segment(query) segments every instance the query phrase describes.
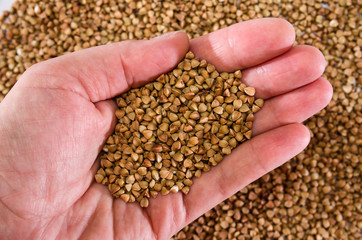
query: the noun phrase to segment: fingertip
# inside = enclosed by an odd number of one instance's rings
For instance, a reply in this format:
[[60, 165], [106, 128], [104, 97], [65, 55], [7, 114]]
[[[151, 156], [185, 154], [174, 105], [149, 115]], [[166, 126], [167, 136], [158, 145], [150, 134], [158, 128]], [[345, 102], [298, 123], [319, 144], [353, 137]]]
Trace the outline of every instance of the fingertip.
[[304, 70], [309, 72], [310, 74], [310, 78], [312, 79], [316, 79], [322, 75], [326, 67], [326, 61], [324, 56], [322, 52], [316, 48], [312, 46], [306, 45], [295, 46], [295, 51], [300, 53], [299, 59], [303, 60], [301, 64], [306, 69]]
[[113, 118], [114, 112], [116, 109], [116, 105], [114, 101], [112, 100], [103, 100], [105, 101], [101, 101], [93, 104], [95, 105], [95, 106], [99, 111], [104, 118], [109, 118], [111, 115]]
[[332, 99], [334, 90], [333, 91], [333, 87], [332, 85], [326, 78], [322, 77], [320, 79], [324, 82], [325, 86], [325, 95], [324, 97], [326, 104], [327, 102], [326, 107]]
[[294, 26], [291, 23], [284, 19], [280, 18], [272, 18], [276, 25], [278, 26], [281, 36], [285, 36], [282, 38], [282, 42], [283, 40], [285, 46], [289, 46], [290, 47], [294, 44], [296, 35], [295, 32]]
[[182, 31], [173, 31], [175, 32], [170, 32], [162, 36], [152, 39], [154, 42], [155, 40], [158, 41], [163, 40], [170, 41], [174, 46], [179, 48], [180, 51], [181, 49], [181, 53], [188, 51], [189, 47], [189, 38], [186, 32]]
[[[262, 135], [255, 137], [256, 143], [259, 142], [262, 147], [261, 147], [256, 150], [261, 151], [259, 155], [263, 159], [268, 159], [266, 162], [266, 166], [268, 166], [268, 172], [283, 164], [304, 150], [309, 144], [311, 135], [307, 127], [302, 124], [298, 123], [290, 123], [292, 124], [285, 125], [269, 131]], [[270, 152], [274, 152], [274, 156], [269, 156]], [[263, 149], [269, 149], [269, 151], [263, 152]], [[271, 142], [273, 147], [268, 146]], [[266, 142], [263, 138], [267, 139]], [[260, 143], [263, 142], [264, 144]]]
[[293, 123], [295, 124], [291, 124], [291, 128], [292, 126], [294, 129], [295, 134], [294, 138], [295, 140], [296, 152], [300, 153], [301, 152], [307, 147], [310, 141], [311, 137], [310, 132], [308, 128], [302, 124], [298, 123]]
[[[175, 58], [169, 60], [174, 63], [174, 65], [178, 64], [184, 57], [189, 50], [190, 47], [188, 35], [185, 32], [181, 31], [176, 31], [178, 32], [173, 32], [173, 33], [169, 39], [170, 49], [174, 49], [176, 50], [176, 54], [173, 57]], [[166, 54], [168, 53], [167, 51]]]
[[[267, 40], [264, 38], [259, 38], [255, 40], [259, 41], [256, 45], [262, 46], [263, 52], [260, 52], [260, 58], [262, 60], [262, 55], [265, 51], [269, 51], [270, 57], [264, 60], [270, 59], [284, 53], [290, 49], [293, 45], [295, 41], [295, 31], [293, 25], [286, 20], [281, 18], [261, 18], [263, 19], [251, 20], [256, 30], [264, 32], [265, 33], [259, 33], [261, 36], [267, 34]], [[261, 63], [260, 59], [259, 61], [252, 65], [255, 65]]]
[[323, 74], [327, 65], [327, 62], [323, 53], [318, 49], [314, 47], [311, 48], [314, 48], [314, 53], [315, 51], [316, 58], [319, 64], [319, 69], [320, 67], [319, 72], [320, 70], [321, 74]]
[[168, 57], [168, 60], [173, 62], [181, 60], [189, 49], [189, 40], [188, 36], [185, 32], [181, 31], [177, 31], [173, 32], [169, 32], [160, 36], [154, 38], [149, 41], [153, 46], [160, 46], [161, 52], [165, 52], [169, 54], [169, 50], [171, 49], [175, 50], [175, 54]]
[[[280, 165], [284, 161], [286, 161], [293, 157], [302, 151], [309, 144], [310, 138], [310, 133], [307, 127], [300, 123], [291, 123], [286, 125], [285, 125], [266, 132], [266, 135], [259, 135], [254, 138], [258, 141], [266, 143], [261, 147], [270, 148], [267, 144], [273, 141], [275, 151], [279, 153], [275, 156], [271, 158], [278, 162], [278, 159], [281, 159]], [[269, 142], [264, 142], [263, 137], [266, 138], [267, 135]], [[267, 158], [269, 157], [266, 155], [260, 154]], [[288, 151], [283, 151], [283, 149], [288, 149]]]
[[333, 88], [331, 84], [326, 78], [322, 77], [320, 77], [314, 82], [318, 84], [318, 87], [316, 87], [318, 90], [316, 100], [320, 102], [319, 103], [318, 105], [322, 108], [321, 109], [327, 106], [331, 100], [333, 96]]
[[[184, 57], [189, 49], [189, 39], [187, 33], [180, 31], [175, 32], [170, 32], [145, 42], [142, 50], [138, 52], [138, 59], [142, 59], [145, 64], [137, 66], [128, 66], [128, 69], [132, 69], [133, 74], [133, 78], [138, 79], [137, 81], [134, 81], [132, 87], [137, 87], [141, 86], [157, 77], [161, 74], [169, 71], [177, 65]], [[140, 76], [148, 76], [147, 78]], [[147, 50], [148, 54], [146, 54], [146, 48]]]
[[96, 108], [99, 112], [101, 116], [99, 122], [100, 127], [101, 131], [105, 132], [105, 135], [108, 136], [113, 130], [116, 120], [115, 112], [117, 108], [115, 102], [112, 100], [106, 100], [95, 103], [94, 104]]

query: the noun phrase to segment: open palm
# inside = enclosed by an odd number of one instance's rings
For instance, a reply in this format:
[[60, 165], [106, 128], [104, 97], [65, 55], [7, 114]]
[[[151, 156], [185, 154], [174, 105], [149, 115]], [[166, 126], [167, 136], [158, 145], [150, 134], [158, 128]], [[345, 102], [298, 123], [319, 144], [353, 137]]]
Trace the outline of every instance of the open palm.
[[[295, 35], [292, 26], [282, 19], [260, 19], [241, 23], [190, 41], [185, 33], [177, 32], [153, 40], [130, 41], [98, 47], [63, 56], [36, 65], [27, 70], [0, 105], [0, 238], [19, 239], [33, 238], [38, 239], [99, 239], [167, 239], [187, 224], [249, 183], [282, 164], [305, 148], [310, 138], [308, 130], [300, 123], [327, 105], [332, 95], [332, 89], [328, 81], [320, 77], [324, 70], [325, 62], [320, 52], [313, 47], [303, 46], [292, 47]], [[137, 87], [172, 69], [190, 49], [199, 57], [215, 65], [219, 71], [232, 71], [243, 69], [243, 81], [257, 89], [257, 96], [266, 99], [264, 107], [257, 113], [253, 128], [254, 138], [238, 147], [217, 166], [195, 181], [187, 196], [180, 193], [161, 196], [151, 200], [148, 209], [141, 209], [137, 203], [125, 203], [119, 199], [113, 200], [106, 187], [94, 182], [93, 177], [98, 167], [97, 157], [107, 136], [113, 131], [115, 103], [110, 99], [132, 87]]]

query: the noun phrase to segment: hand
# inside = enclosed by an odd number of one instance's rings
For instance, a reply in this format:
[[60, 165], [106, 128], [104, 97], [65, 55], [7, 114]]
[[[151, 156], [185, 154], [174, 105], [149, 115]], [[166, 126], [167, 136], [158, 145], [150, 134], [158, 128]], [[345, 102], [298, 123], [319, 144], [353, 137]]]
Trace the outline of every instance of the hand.
[[[325, 67], [325, 60], [317, 49], [307, 46], [292, 47], [295, 34], [291, 24], [279, 19], [260, 19], [240, 23], [193, 40], [189, 42], [185, 33], [177, 32], [153, 40], [129, 41], [89, 49], [70, 54], [35, 65], [26, 71], [0, 105], [0, 236], [11, 239], [42, 238], [79, 239], [167, 239], [193, 220], [261, 176], [282, 164], [303, 150], [308, 144], [310, 137], [308, 130], [300, 123], [326, 106], [331, 98], [332, 89], [328, 81], [320, 77]], [[133, 87], [138, 87], [173, 68], [190, 48], [199, 57], [215, 65], [219, 71], [233, 71], [243, 68], [243, 81], [257, 89], [257, 96], [266, 99], [264, 107], [257, 114], [253, 127], [254, 137], [237, 148], [216, 167], [195, 180], [187, 196], [178, 193], [151, 199], [148, 209], [141, 209], [137, 203], [127, 204], [119, 199], [113, 200], [106, 187], [94, 182], [94, 174], [99, 166], [96, 159], [105, 140], [112, 131], [115, 124], [115, 104], [110, 99]]]

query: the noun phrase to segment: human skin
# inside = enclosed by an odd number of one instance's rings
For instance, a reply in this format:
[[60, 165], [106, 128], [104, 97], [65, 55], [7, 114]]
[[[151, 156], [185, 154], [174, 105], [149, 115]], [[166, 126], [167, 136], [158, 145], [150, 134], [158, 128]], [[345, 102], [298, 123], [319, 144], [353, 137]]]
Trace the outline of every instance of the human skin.
[[[0, 104], [0, 239], [167, 239], [195, 219], [248, 184], [282, 164], [303, 150], [309, 142], [310, 132], [300, 123], [327, 106], [332, 96], [332, 87], [326, 79], [320, 77], [325, 67], [324, 56], [316, 49], [309, 46], [293, 46], [295, 33], [292, 26], [284, 20], [270, 18], [243, 22], [189, 41], [186, 34], [182, 32], [171, 33], [152, 40], [127, 41], [80, 51], [37, 64], [27, 70]], [[99, 165], [97, 158], [106, 138], [113, 130], [116, 120], [114, 114], [116, 106], [111, 99], [131, 88], [141, 86], [175, 67], [189, 49], [197, 56], [215, 65], [219, 72], [243, 69], [243, 82], [256, 88], [257, 97], [265, 99], [264, 107], [256, 114], [253, 129], [253, 138], [239, 146], [216, 167], [195, 180], [188, 195], [177, 193], [151, 199], [149, 208], [140, 208], [138, 203], [125, 203], [119, 199], [113, 199], [105, 186], [94, 183], [94, 175]]]

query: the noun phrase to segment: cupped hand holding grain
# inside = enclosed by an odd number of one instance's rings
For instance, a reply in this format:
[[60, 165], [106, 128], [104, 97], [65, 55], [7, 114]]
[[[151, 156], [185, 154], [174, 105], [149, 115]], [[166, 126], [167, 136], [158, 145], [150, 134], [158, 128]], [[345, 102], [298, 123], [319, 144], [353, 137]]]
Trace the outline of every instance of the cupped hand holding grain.
[[[240, 23], [190, 41], [183, 32], [172, 33], [153, 40], [129, 41], [79, 51], [35, 65], [25, 72], [0, 105], [0, 232], [8, 239], [54, 239], [91, 239], [95, 238], [110, 239], [167, 239], [200, 215], [253, 181], [282, 164], [300, 152], [307, 146], [310, 136], [308, 130], [300, 123], [326, 106], [332, 96], [332, 89], [327, 80], [321, 77], [325, 66], [324, 58], [317, 49], [307, 46], [293, 46], [295, 32], [288, 22], [278, 19], [260, 19]], [[127, 204], [119, 199], [113, 199], [105, 187], [94, 182], [94, 174], [98, 166], [97, 156], [107, 137], [113, 130], [115, 105], [111, 99], [133, 87], [141, 86], [175, 67], [189, 49], [199, 57], [215, 65], [218, 71], [234, 71], [243, 68], [243, 81], [256, 89], [257, 96], [266, 99], [263, 109], [256, 114], [253, 127], [254, 137], [237, 148], [217, 166], [195, 181], [188, 195], [172, 194], [152, 199], [148, 208], [143, 210], [137, 203]]]

